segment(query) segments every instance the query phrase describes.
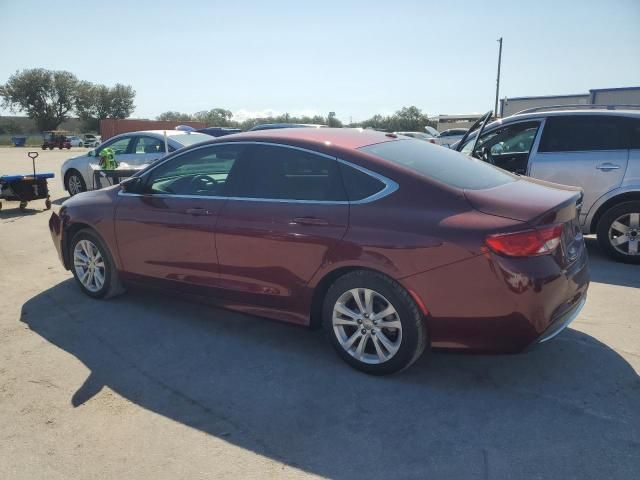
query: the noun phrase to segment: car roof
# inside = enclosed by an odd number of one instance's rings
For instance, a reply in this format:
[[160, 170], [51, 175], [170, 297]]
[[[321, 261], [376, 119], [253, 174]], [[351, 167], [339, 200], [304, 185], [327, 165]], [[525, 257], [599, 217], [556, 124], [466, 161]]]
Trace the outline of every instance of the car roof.
[[287, 128], [285, 129], [274, 129], [244, 132], [225, 136], [211, 142], [212, 143], [220, 143], [226, 141], [249, 141], [295, 143], [306, 143], [350, 149], [357, 149], [368, 145], [390, 141], [397, 140], [397, 135], [368, 129], [354, 128]]
[[539, 111], [527, 113], [517, 113], [508, 117], [505, 117], [501, 120], [505, 121], [509, 119], [538, 118], [542, 118], [554, 116], [597, 115], [620, 116], [640, 118], [640, 110], [624, 109], [617, 109], [615, 110], [603, 108], [601, 109], [586, 109], [582, 110], [578, 109], [556, 110], [548, 111]]

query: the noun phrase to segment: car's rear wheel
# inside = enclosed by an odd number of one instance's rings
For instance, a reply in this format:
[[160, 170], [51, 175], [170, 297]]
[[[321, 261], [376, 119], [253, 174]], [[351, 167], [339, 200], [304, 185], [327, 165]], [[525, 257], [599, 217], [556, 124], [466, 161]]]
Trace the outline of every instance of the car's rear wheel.
[[330, 288], [325, 298], [323, 308], [323, 323], [332, 344], [340, 356], [353, 367], [367, 373], [379, 375], [389, 374], [403, 370], [420, 357], [428, 343], [427, 333], [422, 314], [412, 298], [404, 288], [392, 279], [379, 273], [365, 270], [359, 270], [340, 277]]
[[640, 264], [640, 201], [631, 201], [619, 204], [607, 210], [598, 223], [597, 232], [598, 241], [602, 249], [610, 256], [616, 260], [627, 263]]
[[65, 177], [65, 185], [66, 189], [71, 197], [79, 193], [86, 191], [86, 185], [82, 176], [78, 171], [74, 170], [70, 170]]
[[109, 251], [98, 236], [92, 231], [87, 228], [78, 232], [71, 241], [70, 249], [71, 269], [75, 279], [84, 293], [95, 298], [107, 298], [121, 293], [123, 289], [111, 255]]

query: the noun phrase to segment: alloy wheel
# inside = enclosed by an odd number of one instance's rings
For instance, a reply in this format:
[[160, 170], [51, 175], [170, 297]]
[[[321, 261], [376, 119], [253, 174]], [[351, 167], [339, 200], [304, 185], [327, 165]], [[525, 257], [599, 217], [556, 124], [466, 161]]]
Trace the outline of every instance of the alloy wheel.
[[69, 192], [72, 196], [82, 192], [82, 185], [81, 180], [77, 174], [71, 174], [68, 178], [68, 190]]
[[97, 246], [89, 240], [84, 239], [79, 241], [75, 245], [73, 254], [75, 271], [79, 280], [86, 289], [93, 293], [100, 291], [103, 287], [105, 282], [106, 268], [104, 260]]
[[632, 212], [621, 215], [611, 223], [609, 230], [609, 239], [610, 243], [616, 251], [625, 255], [632, 256], [640, 255], [640, 250], [639, 246], [640, 240], [640, 212]]
[[332, 326], [339, 343], [344, 350], [357, 360], [369, 364], [379, 364], [389, 361], [398, 351], [402, 342], [402, 325], [396, 309], [384, 296], [373, 290], [366, 288], [356, 288], [344, 292], [335, 303], [332, 316]]

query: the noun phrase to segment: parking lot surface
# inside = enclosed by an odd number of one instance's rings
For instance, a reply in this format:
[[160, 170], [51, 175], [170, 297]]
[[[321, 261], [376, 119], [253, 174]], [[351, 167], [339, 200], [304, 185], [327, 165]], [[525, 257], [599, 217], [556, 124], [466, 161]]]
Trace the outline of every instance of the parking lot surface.
[[[600, 253], [594, 238], [586, 239], [591, 257], [592, 282], [586, 307], [568, 331], [524, 355], [489, 356], [430, 353], [401, 375], [378, 378], [355, 372], [339, 359], [319, 332], [191, 303], [159, 293], [135, 290], [110, 301], [95, 301], [83, 295], [58, 260], [47, 229], [49, 215], [40, 199], [22, 213], [15, 202], [3, 202], [0, 224], [0, 479], [130, 478], [169, 479], [182, 478], [432, 478], [489, 479], [537, 478], [588, 479], [638, 479], [640, 464], [640, 267], [611, 262]], [[24, 149], [0, 147], [0, 174], [29, 172], [32, 167]], [[58, 173], [62, 161], [82, 149], [40, 152], [37, 171]], [[66, 196], [58, 178], [50, 181], [55, 210]]]

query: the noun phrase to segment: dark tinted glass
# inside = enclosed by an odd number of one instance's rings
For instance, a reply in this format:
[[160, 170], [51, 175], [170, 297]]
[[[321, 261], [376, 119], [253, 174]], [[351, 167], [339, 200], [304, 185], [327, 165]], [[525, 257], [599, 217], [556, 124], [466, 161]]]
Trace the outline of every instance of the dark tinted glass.
[[252, 145], [249, 150], [246, 162], [242, 162], [242, 168], [233, 174], [233, 178], [230, 182], [230, 190], [233, 196], [251, 198], [321, 201], [343, 201], [347, 199], [337, 163], [335, 160], [293, 148], [263, 145]]
[[630, 137], [630, 144], [631, 142], [630, 148], [635, 149], [640, 149], [640, 119], [631, 119], [630, 122], [631, 126]]
[[502, 170], [477, 159], [468, 157], [458, 152], [418, 140], [405, 140], [393, 141], [362, 147], [361, 150], [410, 169], [424, 176], [454, 187], [465, 189], [483, 189], [490, 188], [514, 181], [514, 177]]
[[178, 156], [164, 163], [151, 171], [146, 182], [147, 190], [151, 193], [177, 195], [220, 196], [225, 194], [225, 187], [232, 168], [242, 153], [244, 147], [240, 144], [215, 146], [194, 150]]
[[538, 150], [540, 152], [588, 151], [599, 150], [615, 150], [628, 148], [628, 120], [622, 117], [599, 115], [573, 115], [569, 116], [555, 116], [547, 118]]
[[348, 197], [350, 201], [362, 200], [379, 192], [385, 188], [385, 184], [372, 176], [357, 169], [344, 164], [340, 164], [340, 169]]

